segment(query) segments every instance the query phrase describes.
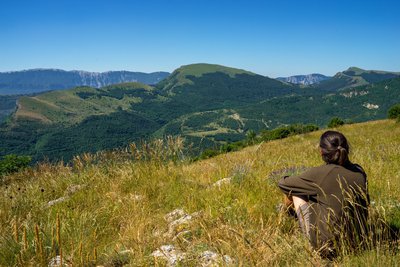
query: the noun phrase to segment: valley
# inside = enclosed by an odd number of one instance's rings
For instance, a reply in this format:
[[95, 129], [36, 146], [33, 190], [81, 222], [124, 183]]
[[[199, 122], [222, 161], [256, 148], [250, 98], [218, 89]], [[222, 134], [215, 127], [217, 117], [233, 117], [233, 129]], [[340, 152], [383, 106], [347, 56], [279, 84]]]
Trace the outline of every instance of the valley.
[[[184, 137], [186, 146], [192, 146], [193, 154], [197, 154], [209, 148], [216, 149], [222, 145], [244, 139], [249, 131], [260, 132], [282, 126], [300, 123], [325, 127], [331, 118], [338, 117], [350, 123], [386, 118], [388, 109], [393, 105], [400, 102], [400, 80], [396, 73], [369, 71], [351, 68], [319, 83], [307, 86], [283, 82], [243, 70], [210, 64], [191, 64], [177, 69], [167, 78], [153, 86], [135, 82], [111, 85], [100, 88], [87, 87], [78, 87], [67, 90], [52, 91], [18, 98], [18, 109], [0, 126], [0, 137], [3, 141], [0, 146], [0, 156], [11, 154], [32, 156], [34, 162], [45, 159], [70, 161], [75, 155], [87, 152], [94, 153], [101, 150], [118, 148], [127, 146], [131, 143], [171, 135]], [[16, 98], [8, 97], [8, 101], [16, 101]]]

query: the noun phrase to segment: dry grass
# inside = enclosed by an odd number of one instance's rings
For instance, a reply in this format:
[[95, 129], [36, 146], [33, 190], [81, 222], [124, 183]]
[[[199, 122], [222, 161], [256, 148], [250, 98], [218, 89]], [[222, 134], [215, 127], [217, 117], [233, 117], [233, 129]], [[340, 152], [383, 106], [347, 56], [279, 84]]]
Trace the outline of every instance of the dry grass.
[[[51, 258], [59, 255], [64, 264], [79, 266], [101, 265], [110, 266], [142, 266], [167, 264], [150, 254], [162, 245], [170, 244], [186, 255], [180, 264], [184, 266], [198, 266], [202, 261], [200, 254], [206, 250], [229, 256], [239, 266], [323, 265], [328, 264], [312, 251], [307, 241], [302, 236], [295, 222], [276, 209], [282, 198], [275, 180], [280, 173], [322, 164], [316, 147], [321, 131], [261, 144], [240, 151], [193, 163], [186, 162], [182, 153], [182, 140], [172, 139], [134, 146], [124, 151], [76, 157], [73, 166], [43, 164], [35, 168], [7, 177], [7, 184], [0, 187], [0, 266], [34, 266], [47, 265]], [[377, 232], [387, 228], [380, 221], [400, 227], [400, 126], [391, 121], [377, 121], [361, 124], [345, 126], [339, 129], [347, 136], [352, 146], [351, 160], [364, 167], [368, 175], [371, 198], [374, 204], [372, 208]], [[356, 253], [344, 253], [332, 264], [343, 266], [395, 266], [400, 262], [399, 243], [387, 243], [384, 237], [378, 235], [370, 237], [376, 239], [370, 249]], [[171, 227], [163, 216], [180, 207], [188, 214], [196, 213], [190, 221]], [[230, 177], [230, 183], [212, 186], [216, 181]]]

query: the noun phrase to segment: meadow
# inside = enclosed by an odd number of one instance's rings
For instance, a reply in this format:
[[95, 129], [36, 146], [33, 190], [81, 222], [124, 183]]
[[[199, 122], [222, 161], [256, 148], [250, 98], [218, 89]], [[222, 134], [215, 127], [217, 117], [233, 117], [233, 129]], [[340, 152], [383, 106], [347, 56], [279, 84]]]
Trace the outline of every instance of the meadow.
[[258, 144], [240, 150], [193, 162], [185, 153], [182, 139], [178, 137], [131, 145], [123, 150], [85, 154], [75, 157], [72, 164], [44, 162], [34, 167], [3, 178], [0, 187], [0, 266], [102, 266], [313, 266], [333, 265], [340, 266], [397, 266], [400, 261], [400, 243], [394, 232], [400, 228], [400, 124], [389, 120], [383, 120], [342, 126], [338, 129], [345, 134], [351, 145], [351, 160], [363, 166], [368, 175], [371, 200], [369, 225], [371, 229], [367, 249], [360, 251], [351, 251], [344, 246], [337, 258], [331, 262], [321, 258], [311, 248], [308, 242], [302, 235], [295, 221], [279, 208], [283, 196], [275, 184], [281, 176], [323, 164], [318, 152], [318, 140], [323, 130]]

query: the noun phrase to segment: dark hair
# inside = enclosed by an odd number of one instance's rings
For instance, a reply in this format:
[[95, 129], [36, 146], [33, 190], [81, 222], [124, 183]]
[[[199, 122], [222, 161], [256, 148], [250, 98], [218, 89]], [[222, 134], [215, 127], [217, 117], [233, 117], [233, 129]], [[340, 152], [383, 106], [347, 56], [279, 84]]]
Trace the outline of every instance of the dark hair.
[[327, 131], [323, 133], [320, 139], [320, 146], [321, 150], [322, 158], [327, 164], [331, 163], [340, 165], [344, 165], [349, 162], [348, 153], [349, 155], [349, 146], [346, 137], [342, 133], [335, 131]]

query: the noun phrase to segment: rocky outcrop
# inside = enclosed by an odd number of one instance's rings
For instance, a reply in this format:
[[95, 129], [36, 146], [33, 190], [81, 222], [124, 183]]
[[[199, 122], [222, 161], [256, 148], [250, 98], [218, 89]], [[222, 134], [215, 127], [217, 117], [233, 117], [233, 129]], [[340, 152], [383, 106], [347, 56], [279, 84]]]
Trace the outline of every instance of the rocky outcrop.
[[64, 192], [64, 196], [58, 198], [50, 201], [44, 206], [47, 208], [48, 208], [57, 204], [60, 203], [64, 202], [70, 199], [70, 197], [76, 193], [77, 192], [85, 188], [87, 186], [83, 184], [84, 185], [69, 185]]
[[234, 261], [230, 256], [226, 255], [221, 255], [212, 251], [204, 251], [200, 256], [200, 263], [202, 267], [221, 266], [230, 266], [234, 265]]
[[191, 214], [186, 213], [183, 209], [177, 209], [167, 214], [164, 218], [168, 223], [168, 230], [164, 235], [164, 237], [168, 237], [173, 239], [174, 240], [179, 237], [183, 237], [190, 234], [190, 230], [187, 229], [195, 218], [199, 217], [201, 213], [200, 212], [196, 212]]
[[326, 80], [330, 78], [332, 78], [321, 74], [309, 74], [307, 75], [298, 75], [287, 77], [278, 77], [277, 80], [278, 80], [295, 84], [309, 85], [318, 83], [324, 80]]
[[172, 245], [164, 245], [157, 249], [150, 255], [157, 259], [161, 259], [162, 261], [166, 261], [168, 267], [169, 266], [175, 266], [182, 260], [186, 257], [186, 254], [178, 250]]

